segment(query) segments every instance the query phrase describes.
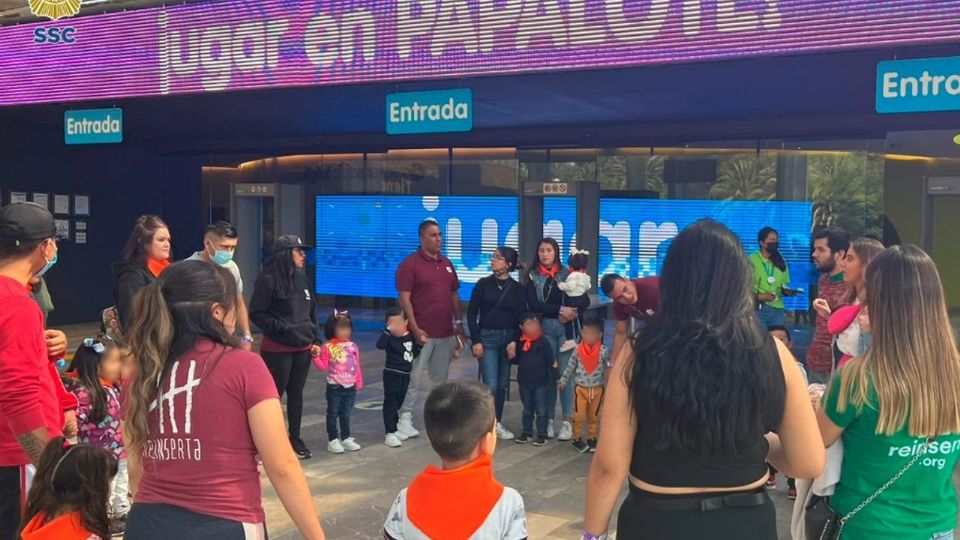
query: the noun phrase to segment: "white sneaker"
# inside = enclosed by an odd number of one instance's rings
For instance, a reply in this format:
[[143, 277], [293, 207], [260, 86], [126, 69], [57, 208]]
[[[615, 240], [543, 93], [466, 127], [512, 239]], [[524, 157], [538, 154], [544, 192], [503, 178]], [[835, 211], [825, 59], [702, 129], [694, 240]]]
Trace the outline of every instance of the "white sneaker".
[[328, 443], [327, 447], [327, 451], [334, 454], [340, 454], [344, 453], [344, 447], [339, 439], [334, 439]]
[[384, 444], [389, 447], [393, 448], [402, 447], [402, 440], [398, 437], [397, 433], [386, 433]]
[[514, 433], [513, 433], [501, 425], [498, 421], [496, 430], [497, 436], [502, 440], [513, 440], [515, 437]]
[[559, 352], [566, 352], [575, 349], [577, 345], [576, 341], [572, 340], [566, 340], [559, 349]]
[[410, 437], [400, 431], [399, 426], [397, 431], [393, 433], [401, 442], [403, 441], [407, 441]]
[[554, 422], [552, 419], [548, 421], [547, 435], [548, 436], [546, 437], [551, 439], [555, 437]]
[[349, 437], [349, 438], [342, 440], [342, 447], [347, 451], [353, 452], [361, 450], [361, 446], [357, 443], [353, 437]]
[[414, 438], [419, 436], [419, 431], [413, 427], [412, 418], [412, 413], [406, 412], [401, 414], [398, 424], [398, 431], [410, 438]]
[[567, 421], [563, 421], [561, 429], [557, 438], [560, 441], [568, 441], [572, 439], [572, 427], [571, 423]]

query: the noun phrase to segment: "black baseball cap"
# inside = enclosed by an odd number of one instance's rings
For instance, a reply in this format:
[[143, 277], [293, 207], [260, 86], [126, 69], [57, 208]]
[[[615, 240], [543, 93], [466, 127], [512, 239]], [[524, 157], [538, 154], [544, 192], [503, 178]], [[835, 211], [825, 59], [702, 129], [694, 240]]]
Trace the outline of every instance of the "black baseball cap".
[[282, 235], [275, 240], [273, 247], [273, 251], [276, 252], [297, 248], [304, 249], [312, 249], [312, 246], [305, 245], [300, 237], [296, 235]]
[[41, 241], [56, 236], [56, 228], [53, 215], [46, 209], [39, 205], [31, 202], [23, 202], [21, 203], [12, 203], [0, 209], [0, 237], [14, 241], [16, 244]]

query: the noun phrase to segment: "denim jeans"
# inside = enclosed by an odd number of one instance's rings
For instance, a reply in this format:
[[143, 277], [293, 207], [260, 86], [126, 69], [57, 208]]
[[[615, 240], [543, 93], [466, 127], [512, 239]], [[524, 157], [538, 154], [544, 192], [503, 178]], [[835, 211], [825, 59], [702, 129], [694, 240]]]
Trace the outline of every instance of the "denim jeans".
[[496, 417], [499, 422], [502, 418], [503, 408], [510, 380], [510, 374], [511, 366], [506, 355], [506, 347], [512, 340], [517, 331], [514, 330], [481, 329], [481, 340], [484, 351], [479, 363], [480, 376], [483, 383], [489, 387], [495, 398]]
[[[543, 334], [550, 344], [553, 351], [554, 357], [558, 361], [560, 374], [564, 372], [572, 354], [573, 350], [560, 353], [559, 349], [566, 339], [566, 334], [564, 326], [558, 319], [547, 319], [543, 320]], [[562, 417], [572, 417], [574, 401], [574, 384], [568, 384], [559, 394], [561, 406]], [[555, 385], [547, 385], [547, 415], [549, 419], [553, 419], [555, 414], [558, 392]]]
[[534, 417], [536, 416], [536, 435], [539, 437], [546, 437], [547, 433], [548, 410], [547, 391], [550, 385], [528, 386], [520, 385], [520, 396], [523, 404], [522, 425], [522, 433], [529, 435], [533, 434]]
[[772, 326], [785, 326], [786, 322], [784, 308], [775, 308], [771, 307], [767, 304], [761, 304], [760, 308], [756, 311], [756, 316], [764, 331], [768, 329]]
[[350, 415], [356, 399], [356, 387], [346, 388], [340, 385], [328, 383], [326, 389], [327, 408], [326, 415], [327, 432], [330, 440], [351, 438], [350, 424]]
[[954, 540], [954, 531], [949, 531], [935, 534], [931, 537], [931, 540]]

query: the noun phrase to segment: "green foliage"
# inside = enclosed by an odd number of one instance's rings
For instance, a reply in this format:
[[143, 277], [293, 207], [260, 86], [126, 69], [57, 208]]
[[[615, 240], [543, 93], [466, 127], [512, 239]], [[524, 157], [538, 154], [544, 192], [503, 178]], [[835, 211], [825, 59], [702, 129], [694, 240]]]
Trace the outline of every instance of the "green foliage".
[[852, 152], [823, 155], [811, 155], [808, 159], [808, 181], [810, 197], [814, 204], [813, 226], [817, 227], [830, 225], [842, 227], [855, 237], [869, 235], [881, 237], [882, 231], [884, 156], [862, 152]]

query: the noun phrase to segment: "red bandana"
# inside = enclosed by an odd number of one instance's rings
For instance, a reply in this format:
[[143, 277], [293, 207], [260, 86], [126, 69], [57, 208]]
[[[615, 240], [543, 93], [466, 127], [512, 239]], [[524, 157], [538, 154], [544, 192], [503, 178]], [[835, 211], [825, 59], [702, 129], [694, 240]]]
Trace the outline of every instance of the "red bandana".
[[162, 272], [171, 264], [169, 259], [161, 259], [147, 258], [147, 267], [151, 274], [155, 277], [159, 277]]
[[[407, 492], [407, 511], [410, 521], [428, 537], [447, 540], [465, 540], [471, 537], [483, 524], [502, 495], [504, 487], [494, 479], [491, 455], [485, 453], [472, 462], [457, 469], [446, 471], [430, 465], [412, 481]], [[465, 493], [470, 493], [469, 501], [462, 498]]]
[[523, 343], [522, 350], [527, 353], [532, 347], [533, 343], [540, 339], [542, 337], [542, 333], [540, 333], [532, 336], [524, 335], [520, 338]]
[[549, 278], [555, 278], [559, 272], [561, 268], [559, 264], [554, 264], [551, 268], [547, 269], [542, 263], [539, 266], [538, 272], [542, 275]]
[[585, 342], [580, 343], [577, 350], [579, 359], [589, 374], [592, 374], [596, 369], [599, 363], [599, 355], [601, 346], [601, 342], [597, 341], [592, 347]]

